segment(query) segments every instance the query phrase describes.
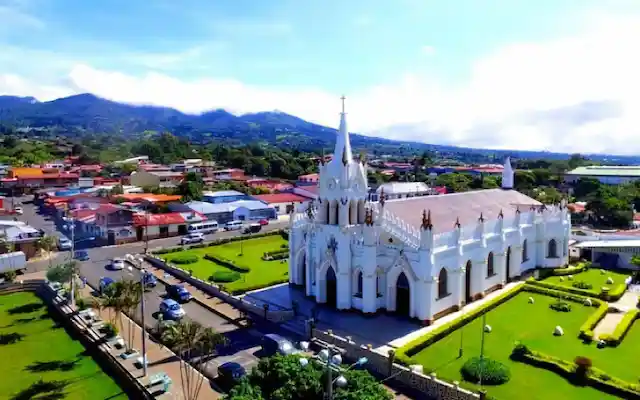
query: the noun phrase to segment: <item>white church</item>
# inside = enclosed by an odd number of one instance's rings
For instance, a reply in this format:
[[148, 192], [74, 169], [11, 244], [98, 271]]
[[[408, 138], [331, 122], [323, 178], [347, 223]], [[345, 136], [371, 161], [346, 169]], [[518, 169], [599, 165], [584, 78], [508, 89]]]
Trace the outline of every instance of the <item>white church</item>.
[[547, 206], [512, 189], [515, 177], [508, 158], [505, 163], [501, 188], [449, 194], [386, 200], [383, 193], [375, 203], [369, 200], [367, 168], [363, 161], [354, 161], [347, 128], [343, 97], [342, 114], [333, 158], [329, 163], [320, 163], [319, 198], [307, 208], [301, 207], [291, 215], [289, 280], [291, 284], [303, 286], [306, 295], [341, 310], [355, 309], [367, 313], [390, 311], [416, 318], [427, 324], [503, 286], [511, 280], [536, 267], [549, 268], [562, 266], [568, 262], [568, 243], [570, 232], [570, 217], [565, 205]]

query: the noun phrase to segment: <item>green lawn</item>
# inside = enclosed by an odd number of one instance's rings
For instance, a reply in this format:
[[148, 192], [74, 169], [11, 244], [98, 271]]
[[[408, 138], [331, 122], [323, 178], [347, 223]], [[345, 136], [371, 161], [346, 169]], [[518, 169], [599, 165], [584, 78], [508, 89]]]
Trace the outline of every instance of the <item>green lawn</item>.
[[[492, 332], [485, 335], [485, 355], [507, 365], [511, 372], [511, 380], [506, 384], [486, 388], [489, 395], [501, 400], [518, 399], [565, 399], [596, 400], [616, 398], [589, 387], [576, 387], [555, 373], [510, 360], [509, 356], [516, 342], [522, 342], [532, 349], [567, 360], [574, 360], [577, 355], [592, 358], [594, 366], [613, 376], [635, 383], [640, 377], [640, 373], [634, 366], [640, 356], [640, 323], [634, 325], [619, 347], [598, 349], [595, 344], [585, 344], [578, 339], [579, 327], [595, 309], [571, 302], [572, 310], [568, 313], [551, 310], [548, 305], [557, 299], [535, 293], [522, 292], [486, 314], [486, 323], [492, 327]], [[478, 318], [465, 326], [431, 345], [412, 358], [424, 366], [425, 370], [435, 370], [438, 376], [450, 381], [463, 381], [459, 370], [468, 358], [479, 355], [482, 329], [482, 318]], [[559, 324], [565, 332], [564, 336], [552, 336], [553, 330]], [[458, 360], [462, 329], [464, 356]], [[528, 297], [534, 297], [535, 304], [528, 304]], [[475, 385], [463, 383], [467, 387], [478, 389]]]
[[258, 286], [264, 287], [276, 282], [284, 282], [288, 280], [288, 260], [265, 261], [261, 258], [264, 252], [278, 250], [288, 243], [279, 235], [272, 235], [263, 237], [232, 242], [220, 245], [188, 250], [162, 255], [163, 258], [170, 260], [175, 257], [191, 254], [197, 255], [200, 259], [195, 263], [180, 266], [187, 270], [191, 269], [196, 277], [206, 280], [216, 271], [229, 271], [227, 267], [203, 258], [208, 254], [232, 261], [236, 265], [242, 267], [248, 267], [251, 271], [241, 274], [241, 279], [231, 283], [224, 283], [225, 288], [231, 291], [249, 288], [254, 289]]
[[[611, 288], [623, 283], [629, 274], [605, 270], [604, 271], [604, 275], [599, 268], [592, 268], [574, 275], [573, 276], [573, 280], [569, 280], [568, 276], [549, 276], [541, 281], [545, 282], [568, 287], [572, 287], [572, 284], [577, 281], [582, 281], [590, 284], [593, 286], [591, 290], [599, 292], [604, 285]], [[606, 281], [610, 276], [613, 280], [614, 284], [607, 284]]]
[[[85, 354], [85, 349], [81, 343], [71, 338], [63, 327], [58, 326], [50, 317], [42, 300], [32, 293], [24, 292], [0, 296], [0, 361], [0, 398], [13, 400], [33, 398], [68, 399], [124, 399], [128, 398], [110, 376], [104, 373], [91, 356]], [[41, 379], [46, 385], [30, 386]], [[14, 343], [10, 338], [18, 339]]]

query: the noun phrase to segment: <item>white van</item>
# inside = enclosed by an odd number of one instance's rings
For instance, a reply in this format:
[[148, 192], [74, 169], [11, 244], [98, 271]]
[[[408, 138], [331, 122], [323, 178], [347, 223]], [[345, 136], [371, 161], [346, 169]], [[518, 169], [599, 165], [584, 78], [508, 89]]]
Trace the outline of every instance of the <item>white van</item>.
[[238, 220], [234, 220], [236, 221], [231, 221], [226, 224], [224, 228], [227, 231], [238, 230], [242, 228], [243, 226], [243, 222]]
[[214, 233], [218, 231], [219, 227], [217, 221], [210, 221], [208, 222], [204, 222], [191, 224], [188, 229], [189, 233], [201, 233], [205, 234]]

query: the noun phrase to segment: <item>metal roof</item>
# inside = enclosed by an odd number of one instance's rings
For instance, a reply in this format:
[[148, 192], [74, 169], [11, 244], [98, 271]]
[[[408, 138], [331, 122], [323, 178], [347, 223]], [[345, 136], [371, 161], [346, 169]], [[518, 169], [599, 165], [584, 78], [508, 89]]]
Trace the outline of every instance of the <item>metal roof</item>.
[[627, 240], [624, 239], [620, 240], [605, 240], [587, 241], [579, 242], [572, 247], [579, 248], [636, 248], [634, 247], [640, 248], [640, 239], [631, 239]]
[[597, 176], [617, 176], [640, 177], [640, 166], [585, 166], [583, 167], [579, 167], [573, 170], [566, 172], [566, 175]]
[[205, 192], [204, 191], [203, 196], [208, 197], [218, 197], [237, 196], [244, 196], [245, 194], [241, 192], [233, 190], [223, 190], [225, 191]]

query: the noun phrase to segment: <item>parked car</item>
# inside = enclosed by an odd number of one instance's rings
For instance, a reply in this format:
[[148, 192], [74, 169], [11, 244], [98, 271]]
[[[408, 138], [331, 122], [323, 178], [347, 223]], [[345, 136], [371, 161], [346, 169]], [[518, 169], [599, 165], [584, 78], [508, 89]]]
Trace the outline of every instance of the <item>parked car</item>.
[[58, 249], [61, 251], [71, 250], [73, 246], [72, 245], [72, 241], [68, 238], [64, 236], [60, 236], [58, 239]]
[[104, 293], [107, 288], [115, 283], [115, 282], [112, 278], [108, 277], [101, 277], [99, 283], [99, 291], [100, 293]]
[[204, 234], [202, 233], [191, 233], [181, 238], [181, 245], [189, 244], [194, 243], [200, 243], [204, 241]]
[[169, 285], [166, 290], [168, 296], [181, 302], [187, 302], [192, 299], [192, 296], [186, 288], [182, 285]]
[[143, 275], [143, 280], [145, 287], [156, 287], [157, 285], [157, 278], [153, 274], [149, 272], [145, 272]]
[[76, 250], [73, 258], [76, 260], [82, 261], [86, 261], [90, 259], [88, 252], [85, 250]]
[[119, 258], [114, 258], [111, 263], [111, 269], [114, 270], [123, 270], [125, 267], [125, 263], [123, 259]]
[[292, 342], [278, 334], [267, 334], [263, 336], [261, 345], [263, 354], [268, 357], [276, 354], [287, 355], [296, 353], [297, 351], [295, 347]]
[[230, 390], [234, 386], [240, 382], [247, 374], [245, 368], [237, 362], [228, 362], [221, 364], [218, 368], [218, 382], [223, 389]]
[[24, 211], [22, 207], [15, 207], [14, 209], [14, 213], [18, 215], [23, 215]]
[[242, 229], [243, 225], [243, 222], [238, 220], [234, 220], [236, 221], [231, 221], [226, 223], [224, 229], [227, 231], [238, 230]]
[[251, 233], [255, 233], [259, 232], [262, 228], [262, 227], [263, 226], [258, 223], [254, 223], [250, 224], [244, 228], [243, 233], [247, 234]]
[[172, 299], [164, 299], [160, 304], [159, 308], [159, 312], [163, 314], [164, 319], [176, 320], [180, 319], [185, 316], [185, 312], [181, 305]]
[[266, 219], [262, 219], [257, 222], [262, 226], [265, 226], [269, 224], [269, 221]]

